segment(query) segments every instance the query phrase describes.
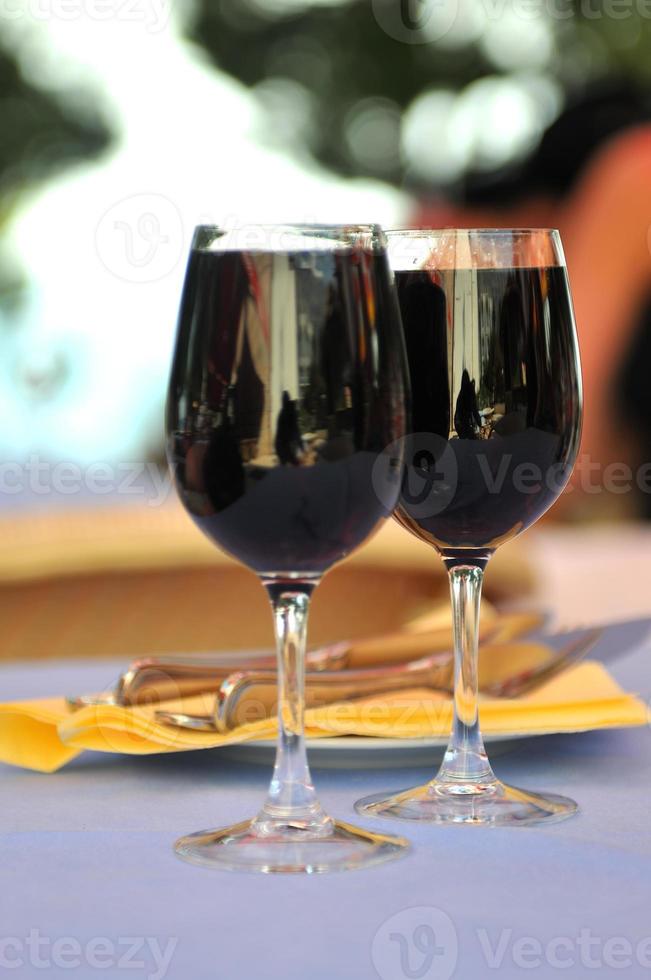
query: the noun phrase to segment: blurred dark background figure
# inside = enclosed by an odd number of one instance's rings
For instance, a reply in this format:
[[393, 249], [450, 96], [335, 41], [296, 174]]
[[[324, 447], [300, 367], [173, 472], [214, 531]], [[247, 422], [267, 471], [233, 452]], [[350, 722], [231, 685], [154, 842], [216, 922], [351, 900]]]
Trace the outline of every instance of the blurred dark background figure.
[[474, 379], [470, 378], [468, 371], [464, 369], [462, 374], [461, 385], [455, 406], [454, 423], [457, 434], [460, 439], [476, 439], [478, 431], [481, 427], [481, 417], [479, 413]]
[[400, 296], [400, 300], [408, 359], [413, 371], [417, 371], [421, 374], [413, 386], [411, 410], [414, 432], [432, 432], [447, 441], [450, 429], [450, 398], [447, 362], [447, 338], [446, 301], [442, 288], [428, 277], [416, 274], [409, 281], [409, 285]]
[[233, 504], [243, 494], [245, 483], [245, 471], [240, 448], [240, 442], [234, 420], [234, 404], [233, 389], [229, 388], [226, 395], [224, 409], [218, 424], [208, 434], [201, 469], [202, 481], [196, 489], [208, 495], [213, 512], [217, 513]]
[[300, 465], [304, 448], [299, 425], [296, 400], [291, 399], [289, 392], [283, 390], [281, 410], [278, 415], [275, 439], [275, 451], [281, 463], [288, 465]]

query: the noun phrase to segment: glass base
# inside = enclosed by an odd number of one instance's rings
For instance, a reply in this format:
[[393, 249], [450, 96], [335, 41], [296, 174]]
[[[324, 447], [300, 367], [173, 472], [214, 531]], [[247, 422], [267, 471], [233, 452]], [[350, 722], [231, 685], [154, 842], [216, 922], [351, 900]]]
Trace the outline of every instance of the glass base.
[[282, 824], [262, 834], [254, 831], [255, 821], [245, 821], [223, 829], [199, 832], [179, 839], [174, 846], [177, 855], [190, 863], [216, 869], [265, 873], [306, 873], [311, 874], [363, 868], [399, 857], [405, 853], [410, 844], [403, 838], [378, 834], [337, 821], [329, 821], [327, 832], [318, 834], [307, 832], [298, 825]]
[[526, 826], [543, 822], [549, 823], [566, 819], [577, 812], [578, 806], [573, 800], [559, 795], [529, 793], [496, 780], [485, 783], [435, 780], [430, 783], [389, 796], [378, 794], [361, 799], [355, 805], [356, 812], [366, 817], [374, 816], [438, 824], [464, 824], [498, 826]]

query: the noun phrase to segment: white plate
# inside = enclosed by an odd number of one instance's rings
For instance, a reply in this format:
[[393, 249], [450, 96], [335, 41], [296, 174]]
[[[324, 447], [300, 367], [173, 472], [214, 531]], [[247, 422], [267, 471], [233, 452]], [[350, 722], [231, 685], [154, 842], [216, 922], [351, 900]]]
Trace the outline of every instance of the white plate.
[[[315, 768], [381, 768], [424, 767], [434, 765], [441, 761], [448, 739], [444, 738], [403, 739], [354, 736], [339, 736], [335, 738], [307, 739], [310, 765]], [[227, 746], [220, 749], [222, 755], [237, 761], [269, 766], [273, 764], [276, 743], [268, 739]], [[508, 751], [514, 741], [532, 736], [528, 733], [519, 733], [514, 735], [497, 737], [485, 736], [485, 742], [491, 745], [491, 757]]]

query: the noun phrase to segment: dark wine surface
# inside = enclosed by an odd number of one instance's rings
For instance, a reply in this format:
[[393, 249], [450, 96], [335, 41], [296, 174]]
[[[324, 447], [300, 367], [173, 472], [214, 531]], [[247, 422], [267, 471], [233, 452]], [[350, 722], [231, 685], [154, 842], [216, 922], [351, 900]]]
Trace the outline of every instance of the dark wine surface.
[[393, 488], [376, 487], [378, 454], [406, 430], [406, 369], [397, 303], [385, 256], [359, 250], [296, 252], [195, 251], [191, 254], [185, 281], [167, 408], [168, 453], [182, 502], [201, 529], [222, 548], [259, 573], [321, 573], [360, 545], [393, 510], [399, 490], [399, 472], [394, 472]]
[[401, 272], [395, 273], [404, 328], [412, 389], [412, 423], [397, 519], [415, 535], [437, 547], [444, 555], [489, 554], [495, 547], [531, 525], [552, 504], [568, 480], [578, 450], [581, 419], [581, 385], [570, 295], [565, 270], [560, 267], [542, 268], [480, 269]]

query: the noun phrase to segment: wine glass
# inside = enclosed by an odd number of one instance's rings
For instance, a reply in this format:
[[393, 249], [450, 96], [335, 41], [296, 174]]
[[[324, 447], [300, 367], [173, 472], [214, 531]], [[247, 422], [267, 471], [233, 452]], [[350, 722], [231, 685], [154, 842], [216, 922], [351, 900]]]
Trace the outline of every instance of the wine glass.
[[250, 226], [228, 231], [206, 226], [196, 229], [184, 285], [167, 405], [168, 456], [181, 502], [208, 538], [257, 573], [270, 599], [277, 643], [279, 732], [276, 759], [268, 795], [256, 817], [230, 827], [193, 834], [176, 842], [176, 853], [193, 863], [235, 870], [266, 872], [319, 872], [362, 867], [402, 855], [407, 845], [405, 839], [369, 832], [332, 819], [320, 806], [309, 774], [304, 737], [304, 658], [309, 600], [324, 573], [362, 544], [392, 512], [399, 494], [402, 460], [384, 450], [405, 433], [408, 402], [408, 376], [397, 298], [380, 227]]
[[450, 742], [437, 775], [426, 785], [389, 795], [381, 794], [358, 801], [358, 813], [440, 823], [519, 825], [563, 819], [576, 812], [576, 803], [558, 795], [533, 793], [507, 786], [494, 775], [486, 755], [478, 722], [478, 620], [484, 567], [497, 547], [531, 525], [550, 507], [569, 479], [579, 446], [582, 410], [580, 363], [568, 280], [559, 233], [552, 230], [399, 230], [387, 232], [390, 262], [395, 272], [411, 377], [412, 425], [406, 443], [404, 479], [396, 517], [403, 526], [439, 552], [449, 573], [455, 641], [454, 716]]

